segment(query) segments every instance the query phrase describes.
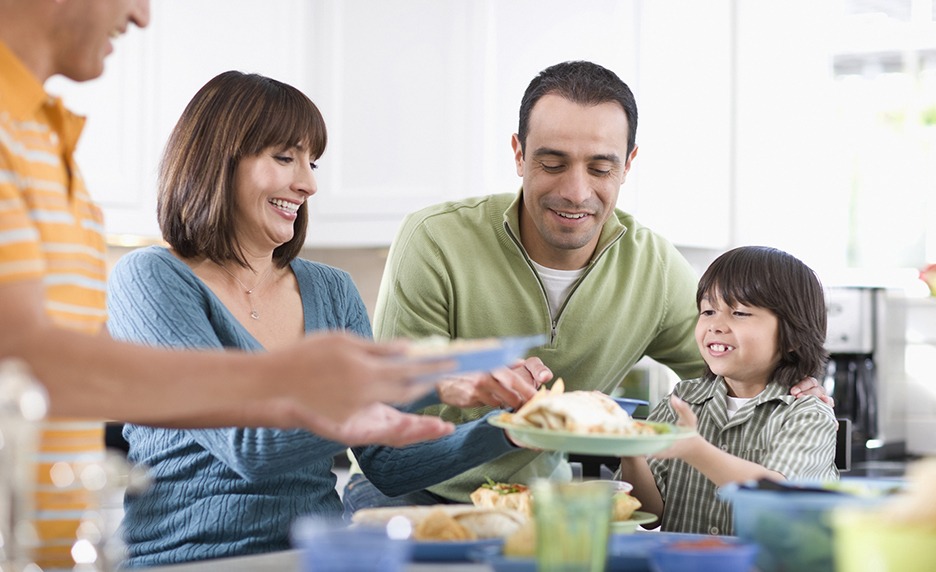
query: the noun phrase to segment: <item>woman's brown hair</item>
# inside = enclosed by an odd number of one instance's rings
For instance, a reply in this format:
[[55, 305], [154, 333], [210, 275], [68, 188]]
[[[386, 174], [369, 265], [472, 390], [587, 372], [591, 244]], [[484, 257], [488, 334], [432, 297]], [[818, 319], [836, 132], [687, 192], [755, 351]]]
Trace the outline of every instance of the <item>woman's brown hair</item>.
[[[320, 157], [326, 148], [327, 134], [322, 114], [310, 99], [294, 87], [260, 75], [229, 70], [214, 77], [200, 89], [186, 107], [170, 136], [160, 165], [158, 181], [158, 218], [163, 237], [182, 258], [206, 257], [217, 263], [233, 260], [244, 266], [249, 266], [237, 241], [236, 234], [234, 178], [240, 160], [257, 155], [266, 149], [302, 147], [314, 158]], [[304, 243], [308, 222], [307, 204], [303, 203], [299, 209], [292, 239], [274, 249], [273, 258], [278, 267], [284, 267], [298, 255]]]

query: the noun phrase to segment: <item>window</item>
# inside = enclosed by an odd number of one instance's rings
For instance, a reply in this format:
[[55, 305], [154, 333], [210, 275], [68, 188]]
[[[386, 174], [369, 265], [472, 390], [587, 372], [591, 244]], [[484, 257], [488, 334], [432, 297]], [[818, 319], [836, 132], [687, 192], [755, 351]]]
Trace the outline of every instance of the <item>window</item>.
[[837, 120], [834, 141], [844, 159], [843, 173], [849, 192], [846, 266], [857, 268], [921, 267], [936, 260], [936, 3], [932, 0], [845, 0], [841, 5], [834, 36], [833, 65]]

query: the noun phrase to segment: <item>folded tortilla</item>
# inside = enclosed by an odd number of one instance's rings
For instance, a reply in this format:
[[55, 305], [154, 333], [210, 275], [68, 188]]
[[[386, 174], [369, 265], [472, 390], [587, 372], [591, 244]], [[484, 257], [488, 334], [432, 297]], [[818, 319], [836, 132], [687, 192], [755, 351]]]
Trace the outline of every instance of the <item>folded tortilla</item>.
[[494, 483], [489, 485], [483, 485], [470, 494], [470, 499], [475, 506], [490, 508], [504, 508], [519, 511], [528, 517], [532, 517], [531, 494], [527, 487], [522, 485]]
[[565, 392], [562, 378], [556, 380], [551, 389], [541, 388], [539, 392], [513, 414], [505, 413], [501, 417], [511, 423], [545, 429], [578, 433], [629, 435], [653, 433], [652, 428], [632, 419], [629, 414], [608, 396], [598, 391], [577, 391]]

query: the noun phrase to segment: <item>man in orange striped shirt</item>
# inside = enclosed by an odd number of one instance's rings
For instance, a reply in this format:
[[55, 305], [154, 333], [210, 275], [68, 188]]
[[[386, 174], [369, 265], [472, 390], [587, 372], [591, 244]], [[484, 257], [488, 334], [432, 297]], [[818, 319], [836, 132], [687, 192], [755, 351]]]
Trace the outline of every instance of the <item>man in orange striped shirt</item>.
[[103, 449], [103, 423], [90, 417], [175, 426], [246, 426], [303, 427], [347, 444], [371, 442], [398, 445], [443, 436], [453, 428], [434, 417], [406, 415], [382, 403], [414, 400], [431, 389], [430, 384], [411, 384], [416, 377], [442, 372], [449, 364], [428, 365], [399, 360], [400, 347], [377, 345], [339, 333], [313, 335], [293, 348], [258, 354], [168, 351], [116, 342], [107, 337], [105, 328], [105, 248], [101, 213], [88, 196], [73, 156], [84, 121], [44, 91], [43, 83], [56, 73], [81, 82], [100, 76], [114, 39], [132, 24], [144, 28], [149, 20], [149, 0], [0, 0], [0, 335], [0, 358], [22, 358], [48, 390], [52, 417], [44, 424], [39, 462], [39, 533], [48, 541], [39, 556], [51, 567], [69, 567], [75, 525], [88, 501], [79, 487], [60, 475], [100, 459]]

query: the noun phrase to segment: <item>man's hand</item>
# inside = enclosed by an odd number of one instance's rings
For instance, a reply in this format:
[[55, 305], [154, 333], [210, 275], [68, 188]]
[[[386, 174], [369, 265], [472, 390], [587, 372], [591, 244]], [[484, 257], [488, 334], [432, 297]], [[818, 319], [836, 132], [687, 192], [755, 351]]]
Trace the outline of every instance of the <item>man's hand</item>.
[[798, 398], [810, 395], [817, 397], [829, 406], [834, 408], [835, 403], [833, 398], [827, 394], [824, 387], [820, 384], [818, 380], [812, 377], [807, 377], [800, 381], [790, 389], [790, 394]]
[[499, 368], [488, 373], [480, 373], [446, 378], [437, 383], [437, 391], [442, 402], [457, 407], [476, 407], [484, 405], [503, 408], [517, 408], [531, 398], [540, 386], [552, 378], [552, 373], [539, 358], [533, 357], [519, 361], [511, 367]]

